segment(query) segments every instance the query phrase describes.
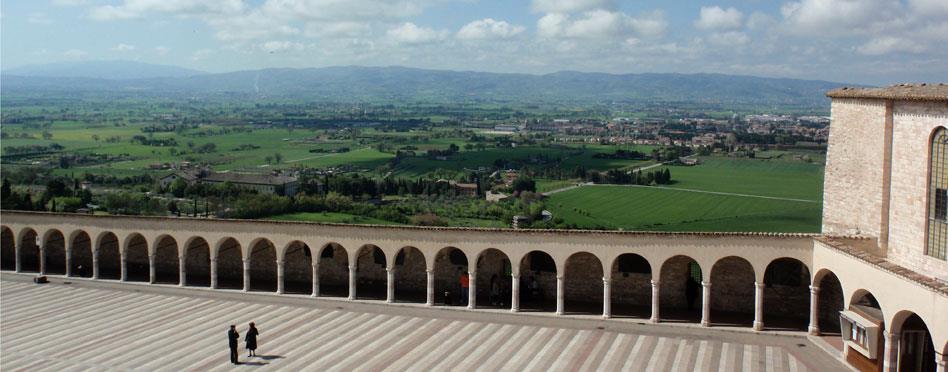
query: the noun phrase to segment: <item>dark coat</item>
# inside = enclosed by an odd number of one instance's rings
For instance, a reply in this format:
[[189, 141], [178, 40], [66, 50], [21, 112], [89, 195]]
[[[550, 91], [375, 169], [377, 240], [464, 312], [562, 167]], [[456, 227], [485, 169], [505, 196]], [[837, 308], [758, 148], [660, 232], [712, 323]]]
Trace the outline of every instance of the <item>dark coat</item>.
[[229, 344], [230, 348], [237, 348], [238, 346], [239, 333], [234, 330], [228, 330], [228, 334]]
[[256, 338], [259, 333], [255, 327], [249, 329], [245, 337], [246, 347], [249, 350], [255, 350], [257, 347], [257, 342]]

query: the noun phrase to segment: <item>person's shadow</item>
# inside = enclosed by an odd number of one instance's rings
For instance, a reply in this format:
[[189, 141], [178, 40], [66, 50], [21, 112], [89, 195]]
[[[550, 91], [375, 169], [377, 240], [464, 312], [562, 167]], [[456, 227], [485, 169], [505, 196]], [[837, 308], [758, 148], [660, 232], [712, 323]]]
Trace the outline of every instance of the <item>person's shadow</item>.
[[285, 358], [281, 355], [257, 355], [254, 357], [258, 358], [269, 361], [269, 360], [280, 359]]
[[248, 361], [238, 362], [239, 365], [257, 366], [261, 366], [269, 364], [269, 363], [262, 362]]

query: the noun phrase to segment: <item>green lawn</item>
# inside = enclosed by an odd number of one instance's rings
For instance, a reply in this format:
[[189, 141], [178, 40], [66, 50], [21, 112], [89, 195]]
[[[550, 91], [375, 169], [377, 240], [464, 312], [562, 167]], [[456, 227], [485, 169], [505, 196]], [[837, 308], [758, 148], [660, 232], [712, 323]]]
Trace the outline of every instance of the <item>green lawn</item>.
[[796, 162], [780, 160], [767, 160], [713, 157], [702, 157], [702, 164], [690, 167], [682, 166], [669, 167], [674, 183], [668, 187], [779, 197], [803, 199], [818, 201], [822, 199], [823, 173], [823, 164]]
[[819, 232], [821, 220], [821, 203], [801, 202], [721, 195], [657, 188], [613, 186], [587, 186], [555, 194], [547, 200], [547, 207], [558, 217], [581, 228], [596, 228], [661, 231], [751, 231], [774, 232]]

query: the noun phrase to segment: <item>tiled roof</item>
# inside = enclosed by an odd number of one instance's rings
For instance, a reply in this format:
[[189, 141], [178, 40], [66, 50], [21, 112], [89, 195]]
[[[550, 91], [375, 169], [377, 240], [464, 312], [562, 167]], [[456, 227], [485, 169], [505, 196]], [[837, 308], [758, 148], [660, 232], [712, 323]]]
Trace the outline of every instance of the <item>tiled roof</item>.
[[827, 93], [827, 96], [833, 98], [869, 98], [899, 100], [928, 101], [948, 101], [948, 84], [944, 83], [921, 83], [919, 84], [899, 84], [881, 88], [857, 88], [845, 87], [832, 90]]
[[881, 269], [914, 282], [931, 289], [943, 295], [948, 296], [948, 283], [923, 275], [914, 271], [891, 262], [882, 257], [876, 256], [854, 246], [853, 238], [829, 237], [824, 236], [815, 238], [818, 241], [845, 254], [866, 262]]

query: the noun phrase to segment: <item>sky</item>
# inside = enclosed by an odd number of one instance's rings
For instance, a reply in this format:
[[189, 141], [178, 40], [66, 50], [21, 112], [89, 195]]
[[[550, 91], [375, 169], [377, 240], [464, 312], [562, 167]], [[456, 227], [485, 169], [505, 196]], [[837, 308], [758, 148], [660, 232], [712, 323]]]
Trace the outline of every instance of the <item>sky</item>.
[[33, 64], [96, 60], [129, 60], [186, 67], [211, 73], [277, 67], [318, 67], [344, 65], [385, 66], [394, 65], [423, 68], [498, 72], [547, 73], [565, 70], [616, 73], [717, 73], [824, 80], [839, 82], [878, 85], [906, 82], [948, 82], [948, 0], [702, 0], [698, 1], [606, 0], [1, 0], [0, 5], [0, 69]]

